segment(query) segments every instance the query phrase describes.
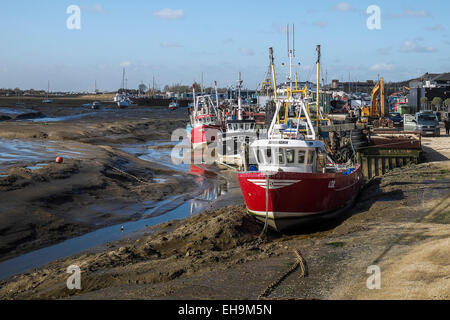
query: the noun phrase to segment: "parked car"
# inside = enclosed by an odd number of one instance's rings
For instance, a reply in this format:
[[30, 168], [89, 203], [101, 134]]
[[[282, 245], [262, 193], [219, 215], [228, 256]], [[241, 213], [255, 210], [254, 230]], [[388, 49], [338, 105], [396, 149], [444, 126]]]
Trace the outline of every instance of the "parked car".
[[423, 134], [422, 135], [440, 136], [440, 124], [436, 115], [432, 112], [427, 111], [423, 111], [415, 114], [414, 118], [410, 115], [404, 115], [404, 130], [419, 131]]
[[402, 115], [398, 112], [390, 112], [388, 118], [393, 122], [395, 127], [403, 126], [403, 119]]

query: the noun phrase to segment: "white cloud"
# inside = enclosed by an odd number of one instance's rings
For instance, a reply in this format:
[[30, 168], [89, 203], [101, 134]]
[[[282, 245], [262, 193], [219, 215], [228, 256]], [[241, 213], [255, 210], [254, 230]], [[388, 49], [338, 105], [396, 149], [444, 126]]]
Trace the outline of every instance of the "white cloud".
[[391, 71], [393, 70], [395, 66], [393, 64], [383, 63], [377, 63], [379, 64], [375, 64], [370, 67], [370, 70], [375, 71]]
[[82, 9], [92, 12], [96, 13], [105, 14], [107, 13], [103, 8], [101, 4], [97, 3], [95, 3], [91, 6], [82, 6]]
[[131, 66], [131, 62], [129, 61], [125, 61], [123, 62], [122, 63], [121, 61], [120, 66], [123, 68]]
[[228, 39], [224, 39], [223, 42], [225, 44], [230, 44], [234, 42], [235, 41], [231, 38], [226, 38]]
[[176, 48], [183, 47], [182, 45], [176, 42], [164, 42], [160, 43], [160, 45], [162, 48]]
[[253, 50], [245, 48], [241, 48], [239, 49], [242, 55], [247, 56], [254, 56], [254, 54], [255, 54]]
[[406, 8], [404, 12], [406, 16], [411, 17], [431, 17], [432, 15], [428, 11], [422, 10], [418, 10], [410, 9]]
[[184, 11], [181, 9], [176, 9], [174, 10], [169, 8], [165, 8], [165, 9], [160, 10], [153, 13], [153, 15], [158, 17], [162, 19], [171, 20], [178, 20], [184, 18]]
[[430, 46], [424, 46], [420, 45], [416, 42], [408, 40], [405, 40], [402, 45], [400, 49], [400, 52], [409, 53], [428, 53], [435, 52], [438, 51], [434, 48]]
[[428, 18], [433, 17], [431, 13], [425, 10], [417, 10], [408, 8], [404, 8], [401, 12], [396, 13], [392, 13], [384, 15], [385, 18], [389, 19], [410, 18]]
[[345, 12], [353, 10], [353, 8], [351, 4], [347, 2], [339, 2], [334, 8], [335, 11]]

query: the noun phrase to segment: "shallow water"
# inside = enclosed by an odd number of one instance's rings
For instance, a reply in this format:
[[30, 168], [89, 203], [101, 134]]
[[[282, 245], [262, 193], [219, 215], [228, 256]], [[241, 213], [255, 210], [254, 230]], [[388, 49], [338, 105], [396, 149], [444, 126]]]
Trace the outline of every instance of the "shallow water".
[[17, 164], [18, 163], [38, 163], [30, 168], [30, 170], [36, 169], [35, 166], [43, 166], [45, 161], [53, 161], [58, 156], [69, 159], [79, 159], [89, 152], [89, 147], [84, 145], [82, 146], [75, 143], [52, 141], [40, 141], [0, 139], [0, 173], [5, 172], [8, 168]]
[[18, 115], [22, 114], [35, 112], [35, 111], [28, 109], [18, 109], [4, 108], [0, 108], [0, 114], [13, 115]]
[[[141, 206], [152, 207], [144, 213], [144, 219], [104, 228], [75, 238], [70, 239], [58, 244], [28, 253], [4, 262], [0, 264], [0, 279], [4, 279], [14, 275], [26, 272], [34, 268], [41, 267], [53, 261], [91, 249], [110, 242], [136, 236], [148, 230], [148, 228], [168, 221], [184, 219], [201, 212], [208, 208], [214, 200], [227, 193], [227, 183], [219, 178], [215, 173], [214, 169], [202, 166], [193, 168], [188, 165], [178, 165], [172, 164], [172, 168], [178, 171], [188, 171], [197, 176], [196, 181], [200, 192], [175, 196], [163, 201], [157, 202], [152, 201], [147, 203], [136, 204], [137, 207]], [[141, 159], [162, 162], [170, 167], [171, 161], [171, 149], [153, 149], [148, 147], [169, 144], [165, 141], [159, 142], [151, 142], [141, 145], [127, 146], [120, 149], [139, 156]], [[120, 231], [123, 225], [124, 230]]]
[[94, 113], [81, 113], [83, 114], [78, 114], [65, 116], [55, 117], [45, 117], [27, 120], [25, 121], [29, 121], [37, 123], [46, 122], [59, 122], [73, 120], [79, 119], [93, 114]]
[[[166, 141], [150, 141], [143, 144], [137, 144], [124, 146], [120, 146], [119, 149], [125, 152], [129, 153], [142, 160], [156, 162], [164, 165], [174, 170], [178, 171], [182, 171], [186, 172], [190, 170], [190, 166], [186, 164], [174, 164], [172, 161], [172, 149], [166, 148], [161, 148], [161, 146], [170, 145], [174, 144], [174, 142]], [[180, 157], [179, 154], [175, 156]], [[158, 147], [160, 148], [153, 148]]]

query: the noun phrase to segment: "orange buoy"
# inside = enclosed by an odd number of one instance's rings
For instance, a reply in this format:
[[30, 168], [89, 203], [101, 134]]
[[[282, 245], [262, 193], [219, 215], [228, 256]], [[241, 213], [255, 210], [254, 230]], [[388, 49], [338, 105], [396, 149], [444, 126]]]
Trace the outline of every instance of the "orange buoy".
[[56, 159], [56, 163], [63, 163], [63, 161], [64, 161], [62, 157], [57, 157]]

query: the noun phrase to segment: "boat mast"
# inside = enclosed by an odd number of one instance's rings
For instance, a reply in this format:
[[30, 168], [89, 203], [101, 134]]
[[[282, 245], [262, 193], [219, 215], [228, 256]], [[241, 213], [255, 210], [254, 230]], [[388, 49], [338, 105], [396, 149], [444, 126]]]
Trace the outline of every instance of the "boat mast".
[[319, 126], [319, 120], [320, 116], [319, 105], [319, 101], [320, 79], [320, 68], [321, 50], [321, 46], [319, 45], [318, 44], [316, 49], [317, 53], [317, 81], [316, 100], [316, 115], [317, 121], [316, 119], [317, 129]]
[[125, 81], [126, 83], [125, 74], [125, 68], [123, 68], [123, 72], [122, 83], [122, 89], [125, 90], [126, 90], [126, 85]]
[[292, 49], [290, 47], [289, 26], [289, 23], [287, 26], [287, 46], [289, 62], [289, 93], [288, 91], [287, 96], [288, 102], [286, 103], [285, 110], [285, 116], [284, 123], [286, 124], [288, 123], [289, 109], [291, 105], [291, 101], [293, 100], [292, 90], [293, 92], [293, 76], [292, 65], [293, 59], [295, 55], [295, 28], [293, 24], [292, 29], [292, 42], [293, 40]]
[[239, 80], [237, 81], [238, 93], [238, 120], [243, 120], [242, 109], [241, 91], [242, 82], [243, 82], [241, 78], [241, 72], [239, 72]]
[[291, 50], [290, 47], [289, 28], [289, 23], [287, 26], [287, 46], [289, 62], [289, 87], [292, 95], [292, 88], [293, 90], [292, 83], [293, 76], [292, 73], [292, 61], [295, 56], [295, 28], [294, 30], [295, 27], [293, 23], [292, 30], [292, 35], [293, 45]]
[[218, 111], [219, 108], [219, 98], [218, 94], [217, 81], [214, 81], [215, 92], [216, 98], [216, 107]]
[[269, 50], [271, 66], [273, 82], [274, 90], [274, 94], [275, 102], [276, 102], [278, 98], [277, 93], [277, 87], [276, 78], [274, 62], [273, 48], [271, 47], [270, 46]]

